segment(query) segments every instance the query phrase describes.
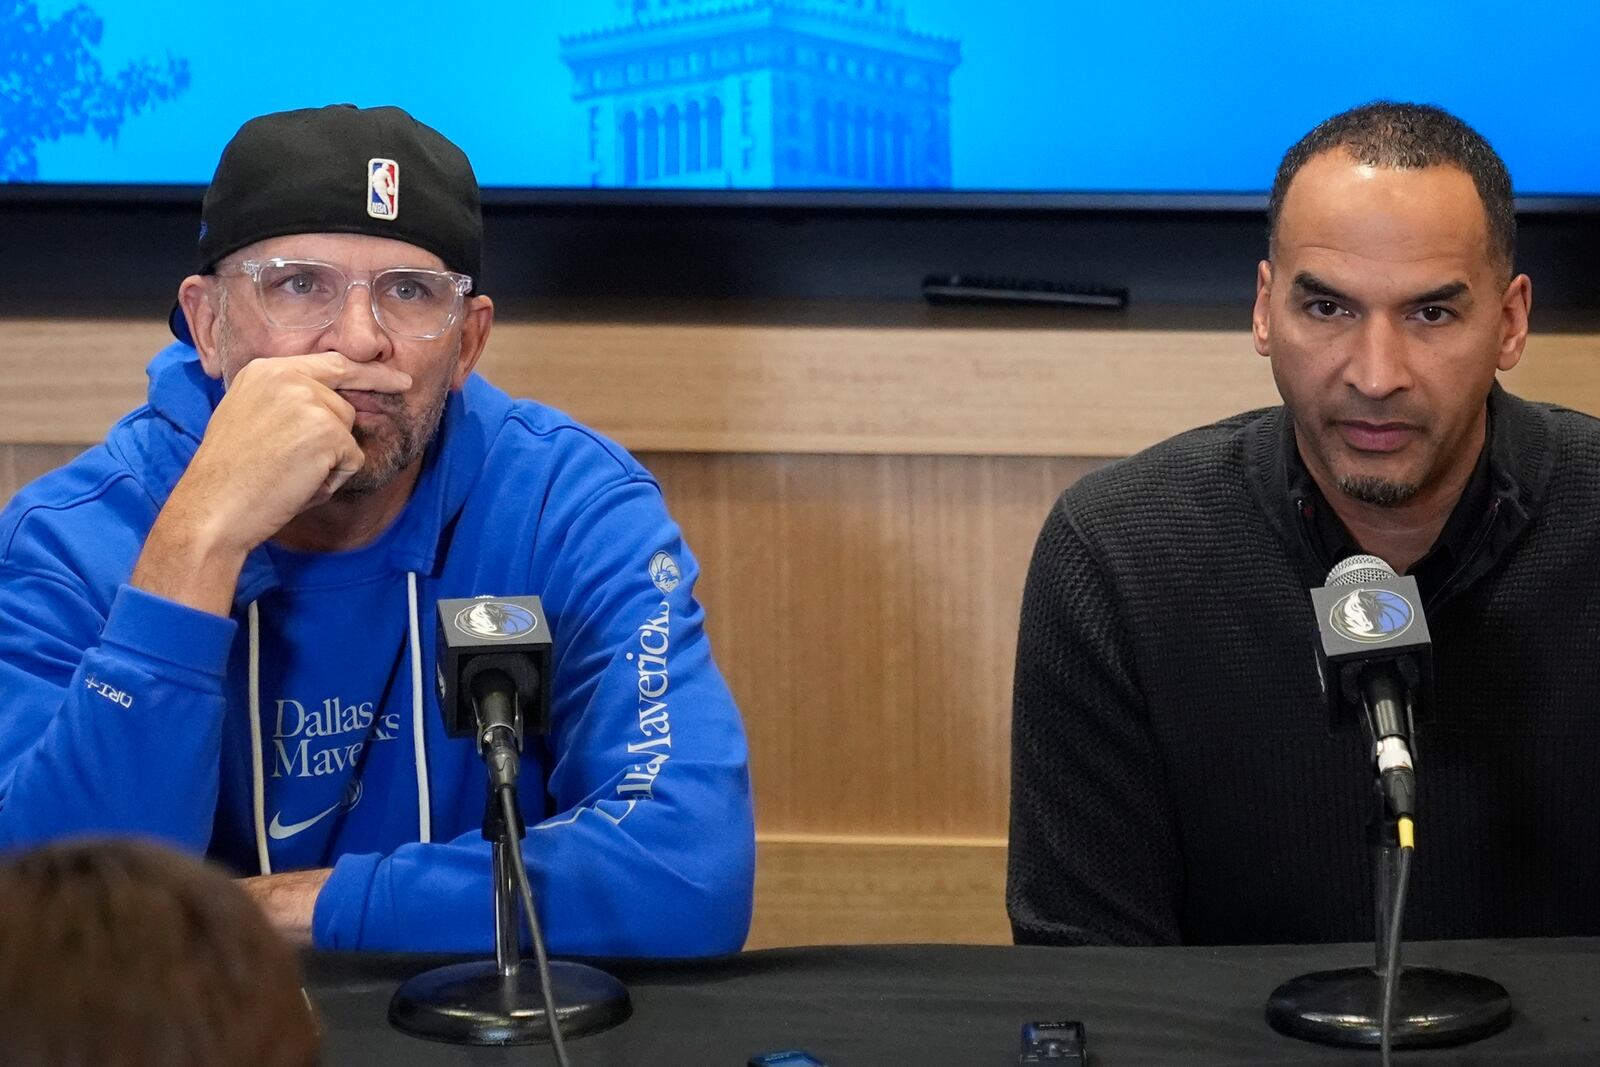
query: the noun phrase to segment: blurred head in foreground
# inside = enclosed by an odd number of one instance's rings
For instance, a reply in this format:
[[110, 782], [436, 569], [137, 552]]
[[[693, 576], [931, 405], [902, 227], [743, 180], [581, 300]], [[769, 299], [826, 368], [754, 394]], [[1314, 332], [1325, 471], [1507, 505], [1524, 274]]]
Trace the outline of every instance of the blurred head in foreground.
[[231, 1067], [308, 1067], [319, 1062], [317, 1025], [302, 991], [296, 957], [241, 888], [218, 870], [158, 845], [120, 840], [79, 840], [6, 856], [0, 863], [0, 1054], [7, 1067], [180, 1067], [227, 1064]]

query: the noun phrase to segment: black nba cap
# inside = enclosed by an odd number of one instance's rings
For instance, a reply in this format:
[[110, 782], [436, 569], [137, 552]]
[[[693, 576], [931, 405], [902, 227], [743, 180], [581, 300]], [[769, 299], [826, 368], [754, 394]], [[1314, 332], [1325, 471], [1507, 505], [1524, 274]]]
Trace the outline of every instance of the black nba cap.
[[[359, 108], [343, 104], [269, 114], [247, 121], [225, 147], [203, 201], [198, 247], [198, 272], [208, 274], [225, 255], [261, 240], [297, 233], [352, 233], [394, 238], [432, 251], [452, 270], [471, 275], [476, 290], [481, 267], [482, 225], [478, 183], [466, 155], [445, 137], [398, 107]], [[170, 320], [175, 336], [190, 341], [184, 314], [176, 306]]]

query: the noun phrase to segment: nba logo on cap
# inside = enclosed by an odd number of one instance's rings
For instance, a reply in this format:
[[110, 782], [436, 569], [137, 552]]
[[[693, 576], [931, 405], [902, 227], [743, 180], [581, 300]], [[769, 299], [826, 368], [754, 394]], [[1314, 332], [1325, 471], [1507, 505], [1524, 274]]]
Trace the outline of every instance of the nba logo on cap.
[[392, 159], [374, 158], [369, 161], [367, 212], [372, 218], [392, 220], [398, 216], [398, 164]]

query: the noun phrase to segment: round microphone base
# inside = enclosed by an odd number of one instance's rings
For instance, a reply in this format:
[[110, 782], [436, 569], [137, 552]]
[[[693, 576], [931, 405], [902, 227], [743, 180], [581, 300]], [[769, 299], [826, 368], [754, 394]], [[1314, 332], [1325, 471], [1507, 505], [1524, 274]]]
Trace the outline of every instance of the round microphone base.
[[[449, 965], [418, 974], [401, 985], [390, 1002], [389, 1020], [396, 1028], [415, 1036], [450, 1044], [496, 1046], [530, 1044], [550, 1041], [550, 1028], [536, 967], [524, 964], [514, 976], [502, 976], [493, 960]], [[608, 1029], [625, 1021], [632, 1013], [630, 996], [619, 980], [596, 968], [565, 961], [550, 961], [552, 995], [563, 1038], [576, 1038]]]
[[[1394, 1048], [1436, 1047], [1466, 1044], [1498, 1032], [1510, 1024], [1512, 1005], [1508, 992], [1500, 984], [1483, 977], [1440, 969], [1407, 967], [1399, 972], [1392, 1011], [1391, 1043]], [[1377, 1047], [1380, 1043], [1382, 975], [1373, 969], [1360, 967], [1306, 974], [1278, 986], [1266, 1004], [1266, 1019], [1277, 1032], [1304, 1040], [1342, 1047]]]

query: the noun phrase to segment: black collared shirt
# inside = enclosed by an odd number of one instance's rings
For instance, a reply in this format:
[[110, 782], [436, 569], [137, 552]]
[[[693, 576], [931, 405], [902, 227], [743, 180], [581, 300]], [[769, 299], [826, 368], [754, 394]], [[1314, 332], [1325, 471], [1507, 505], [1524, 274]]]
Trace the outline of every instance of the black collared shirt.
[[[1496, 500], [1489, 466], [1494, 427], [1490, 417], [1484, 443], [1465, 488], [1431, 548], [1406, 572], [1415, 577], [1424, 600], [1430, 600], [1470, 558], [1493, 512]], [[1306, 527], [1312, 542], [1330, 568], [1339, 561], [1366, 551], [1347, 530], [1307, 470], [1293, 438], [1292, 420], [1284, 419], [1290, 438], [1285, 452], [1290, 498]]]

